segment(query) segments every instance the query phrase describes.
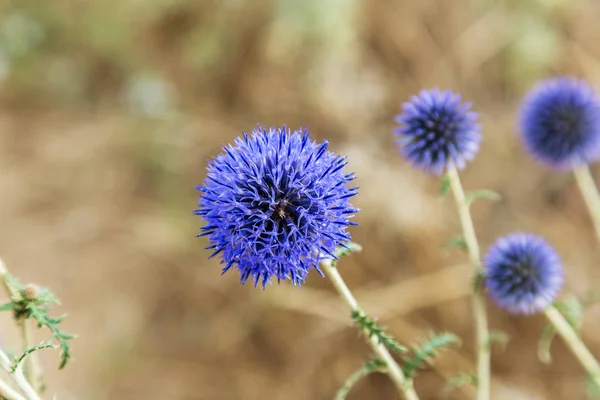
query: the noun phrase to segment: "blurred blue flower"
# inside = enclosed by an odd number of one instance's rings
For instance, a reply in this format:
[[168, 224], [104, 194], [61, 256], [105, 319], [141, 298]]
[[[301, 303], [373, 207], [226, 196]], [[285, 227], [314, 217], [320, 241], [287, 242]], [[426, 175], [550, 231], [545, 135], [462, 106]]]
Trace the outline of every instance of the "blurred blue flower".
[[416, 96], [412, 96], [409, 102], [402, 104], [403, 113], [396, 117], [396, 121], [402, 125], [394, 131], [399, 138], [398, 143], [402, 156], [416, 167], [435, 174], [441, 174], [451, 162], [458, 169], [464, 168], [467, 162], [473, 159], [478, 150], [481, 139], [480, 126], [476, 121], [478, 116], [475, 112], [470, 112], [471, 103], [461, 103], [461, 97], [450, 91], [440, 91], [436, 89], [422, 91]]
[[236, 139], [234, 145], [224, 146], [224, 151], [209, 163], [207, 176], [203, 185], [197, 188], [201, 193], [199, 209], [194, 212], [207, 222], [199, 236], [208, 235], [213, 256], [220, 253], [225, 272], [234, 266], [240, 271], [242, 285], [251, 277], [255, 286], [261, 281], [264, 288], [273, 276], [279, 281], [289, 279], [298, 287], [303, 283], [309, 269], [314, 268], [321, 273], [317, 265], [323, 258], [335, 258], [334, 249], [351, 239], [346, 227], [355, 223], [348, 221], [358, 210], [351, 206], [348, 199], [357, 193], [357, 188], [348, 188], [347, 184], [354, 179], [353, 173], [345, 174], [342, 169], [347, 165], [346, 157], [339, 157], [328, 150], [328, 142], [318, 144], [310, 140], [308, 130], [291, 132], [285, 128], [259, 128]]
[[521, 134], [527, 150], [542, 162], [549, 166], [561, 169], [567, 168], [579, 164], [586, 164], [597, 160], [600, 156], [600, 102], [594, 91], [585, 81], [568, 77], [560, 77], [541, 82], [530, 91], [523, 101], [521, 116]]
[[558, 255], [552, 246], [543, 238], [527, 233], [516, 233], [502, 237], [496, 241], [485, 257], [486, 274], [485, 283], [489, 295], [499, 307], [503, 308], [512, 313], [530, 314], [544, 309], [550, 305], [558, 294], [563, 284], [563, 272], [561, 262]]

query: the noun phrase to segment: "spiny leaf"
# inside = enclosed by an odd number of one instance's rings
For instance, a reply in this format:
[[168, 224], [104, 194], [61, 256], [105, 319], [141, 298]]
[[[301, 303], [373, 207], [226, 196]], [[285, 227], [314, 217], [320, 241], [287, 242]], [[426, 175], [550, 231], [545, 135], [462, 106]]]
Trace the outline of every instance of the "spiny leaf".
[[556, 333], [555, 329], [552, 325], [548, 324], [542, 331], [540, 338], [538, 342], [537, 352], [539, 360], [543, 363], [547, 364], [551, 363], [552, 359], [550, 351], [551, 344]]
[[459, 373], [455, 375], [448, 379], [448, 380], [444, 386], [444, 392], [449, 393], [460, 387], [467, 385], [471, 385], [477, 387], [478, 380], [476, 374], [469, 372], [462, 372], [464, 373]]
[[465, 239], [463, 235], [457, 235], [445, 243], [444, 243], [443, 247], [445, 250], [449, 250], [455, 248], [457, 248], [465, 251], [469, 250]]
[[19, 304], [17, 303], [13, 301], [12, 301], [8, 303], [3, 305], [0, 305], [0, 311], [5, 311], [12, 310]]
[[378, 339], [379, 343], [383, 344], [390, 349], [400, 353], [405, 353], [408, 351], [406, 347], [399, 344], [392, 336], [388, 335], [384, 332], [384, 328], [378, 327], [375, 319], [371, 319], [361, 311], [352, 311], [351, 315], [354, 322], [359, 325], [362, 331], [366, 333], [368, 338], [370, 339], [374, 336]]
[[60, 302], [50, 290], [43, 288], [39, 289], [32, 285], [23, 286], [15, 277], [5, 273], [4, 277], [15, 293], [13, 300], [12, 298], [14, 316], [18, 320], [31, 318], [35, 319], [39, 328], [45, 327], [50, 330], [51, 334], [50, 340], [56, 340], [60, 346], [61, 352], [61, 357], [58, 369], [62, 369], [66, 364], [70, 357], [70, 349], [67, 340], [74, 338], [76, 336], [63, 332], [58, 326], [66, 316], [50, 317], [48, 314], [50, 310], [50, 304], [59, 304]]
[[353, 242], [348, 242], [343, 244], [345, 245], [343, 246], [338, 246], [335, 250], [334, 254], [338, 257], [349, 255], [349, 254], [362, 251], [362, 247], [360, 244]]
[[32, 354], [33, 352], [44, 349], [49, 348], [56, 348], [57, 346], [51, 343], [43, 343], [43, 342], [39, 344], [31, 347], [25, 350], [14, 362], [11, 368], [12, 368], [12, 372], [15, 372], [28, 356]]
[[500, 331], [489, 331], [488, 341], [490, 348], [493, 343], [499, 343], [502, 348], [502, 350], [506, 350], [506, 346], [510, 339], [507, 333]]
[[439, 194], [439, 198], [441, 199], [445, 198], [445, 197], [450, 189], [451, 185], [451, 181], [449, 175], [445, 174], [442, 180]]
[[426, 363], [429, 363], [433, 357], [437, 355], [437, 353], [452, 344], [456, 344], [460, 343], [459, 337], [449, 332], [443, 332], [435, 335], [433, 332], [428, 339], [427, 337], [422, 338], [420, 344], [417, 346], [412, 346], [412, 351], [413, 355], [410, 357], [404, 357], [404, 372], [407, 377], [413, 376], [415, 371], [420, 368]]
[[[556, 309], [562, 314], [570, 325], [578, 332], [582, 322], [583, 307], [577, 298], [572, 297], [565, 300], [559, 301], [555, 301], [553, 304]], [[543, 330], [538, 343], [538, 357], [542, 363], [550, 363], [552, 359], [550, 352], [550, 348], [556, 332], [555, 328], [549, 323]]]
[[479, 199], [487, 199], [492, 201], [496, 201], [500, 200], [501, 196], [497, 193], [493, 191], [485, 189], [479, 189], [466, 193], [466, 200], [467, 204], [471, 204], [475, 201]]
[[344, 400], [352, 388], [359, 380], [373, 372], [382, 372], [386, 370], [386, 363], [378, 358], [373, 358], [368, 361], [359, 369], [352, 374], [344, 383], [337, 393], [336, 392], [335, 400]]

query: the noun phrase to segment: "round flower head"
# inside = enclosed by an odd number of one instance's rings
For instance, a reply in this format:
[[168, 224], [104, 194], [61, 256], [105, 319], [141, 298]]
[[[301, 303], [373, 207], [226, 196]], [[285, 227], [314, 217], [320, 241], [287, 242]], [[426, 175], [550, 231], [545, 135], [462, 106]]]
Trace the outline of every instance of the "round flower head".
[[405, 159], [416, 167], [435, 174], [440, 174], [451, 164], [460, 169], [464, 168], [467, 162], [473, 159], [479, 148], [479, 144], [481, 140], [480, 127], [476, 122], [477, 114], [469, 111], [471, 107], [470, 103], [461, 103], [461, 97], [450, 91], [441, 91], [435, 89], [422, 91], [416, 96], [412, 96], [409, 102], [402, 104], [403, 113], [396, 117], [396, 121], [402, 125], [394, 131], [399, 138], [398, 144]]
[[327, 150], [328, 142], [318, 144], [310, 140], [308, 131], [265, 128], [258, 127], [250, 136], [246, 134], [236, 139], [234, 145], [223, 147], [224, 151], [209, 163], [206, 181], [198, 189], [201, 193], [198, 213], [207, 223], [200, 236], [208, 235], [213, 256], [220, 253], [225, 272], [234, 266], [240, 271], [242, 285], [251, 277], [255, 286], [262, 280], [263, 287], [275, 276], [279, 282], [288, 278], [296, 285], [301, 285], [310, 267], [317, 269], [320, 259], [334, 257], [335, 247], [351, 240], [346, 227], [355, 223], [348, 221], [358, 210], [351, 207], [348, 199], [357, 193], [357, 188], [348, 188], [347, 184], [354, 179], [353, 174], [345, 174], [342, 170], [347, 164], [345, 157], [340, 157]]
[[488, 293], [498, 306], [507, 310], [512, 313], [530, 314], [544, 309], [551, 304], [559, 292], [563, 282], [563, 273], [560, 259], [553, 247], [543, 238], [527, 233], [516, 233], [498, 239], [487, 254], [484, 260], [487, 269], [485, 282]]
[[521, 133], [523, 141], [528, 151], [546, 165], [560, 169], [571, 167], [578, 164], [586, 164], [597, 160], [600, 155], [600, 102], [593, 90], [585, 81], [567, 77], [561, 77], [541, 82], [532, 89], [523, 102], [521, 117]]

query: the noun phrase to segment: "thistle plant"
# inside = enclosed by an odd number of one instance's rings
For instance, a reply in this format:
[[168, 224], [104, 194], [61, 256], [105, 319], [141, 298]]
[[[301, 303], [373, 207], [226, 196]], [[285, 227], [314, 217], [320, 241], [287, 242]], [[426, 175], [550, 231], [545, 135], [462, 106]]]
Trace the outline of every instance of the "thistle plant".
[[[413, 381], [439, 351], [460, 340], [449, 332], [429, 335], [412, 347], [402, 344], [362, 308], [341, 275], [338, 265], [342, 257], [361, 250], [361, 246], [351, 241], [349, 227], [357, 224], [351, 221], [358, 211], [350, 202], [359, 188], [349, 186], [356, 176], [345, 171], [348, 161], [328, 150], [328, 142], [318, 143], [312, 140], [307, 129], [292, 131], [286, 128], [259, 127], [250, 134], [245, 133], [209, 162], [206, 180], [197, 188], [200, 193], [196, 214], [205, 222], [198, 236], [207, 236], [211, 257], [220, 256], [222, 271], [237, 270], [242, 284], [250, 280], [264, 289], [275, 280], [280, 283], [289, 279], [294, 286], [301, 287], [311, 269], [328, 278], [349, 309], [349, 317], [371, 348], [373, 356], [345, 382], [334, 397], [343, 400], [361, 378], [376, 371], [387, 374], [404, 400], [418, 400]], [[477, 114], [456, 93], [435, 89], [422, 91], [402, 105], [395, 134], [401, 155], [416, 168], [435, 175], [443, 175], [442, 192], [452, 191], [463, 235], [451, 242], [466, 249], [474, 271], [472, 302], [477, 354], [477, 374], [461, 373], [447, 383], [450, 388], [463, 384], [476, 385], [478, 400], [490, 400], [491, 362], [490, 343], [499, 338], [506, 342], [505, 335], [489, 332], [485, 303], [486, 294], [497, 306], [511, 314], [544, 314], [550, 323], [541, 336], [539, 351], [543, 362], [549, 362], [548, 346], [555, 334], [559, 334], [586, 371], [594, 388], [600, 392], [600, 366], [578, 335], [583, 307], [578, 301], [556, 300], [564, 283], [563, 267], [557, 252], [544, 238], [528, 233], [516, 233], [499, 238], [482, 260], [470, 209], [471, 204], [478, 198], [498, 199], [498, 195], [488, 190], [464, 191], [458, 174], [477, 155], [482, 137]], [[587, 166], [600, 158], [600, 102], [587, 83], [569, 78], [559, 78], [541, 83], [527, 96], [522, 110], [521, 131], [526, 148], [541, 162], [553, 168], [573, 170], [595, 222], [600, 240], [600, 200]], [[18, 310], [48, 327], [68, 358], [68, 349], [62, 342], [69, 337], [55, 328], [59, 320], [38, 315], [19, 283], [7, 279], [8, 285], [17, 289], [6, 309]], [[18, 364], [30, 353], [26, 351], [14, 362]], [[40, 295], [35, 298], [43, 303], [51, 300]]]
[[[0, 259], [0, 279], [9, 301], [0, 306], [0, 311], [11, 311], [21, 334], [21, 344], [22, 350], [14, 356], [9, 355], [4, 349], [0, 349], [0, 366], [11, 378], [13, 385], [0, 380], [0, 398], [10, 400], [41, 400], [45, 388], [40, 367], [37, 361], [37, 351], [50, 348], [60, 348], [60, 356], [59, 369], [64, 368], [71, 357], [69, 340], [74, 338], [74, 335], [62, 331], [59, 325], [65, 316], [54, 317], [50, 316], [51, 304], [58, 304], [58, 300], [50, 290], [32, 284], [22, 285], [16, 278], [9, 274], [3, 262]], [[37, 327], [47, 329], [50, 334], [50, 339], [37, 344], [32, 343], [29, 324], [29, 320], [34, 320]]]
[[582, 80], [570, 77], [560, 77], [543, 81], [534, 87], [524, 99], [521, 114], [521, 136], [527, 150], [537, 159], [548, 167], [559, 170], [572, 170], [592, 218], [598, 240], [600, 240], [600, 197], [588, 166], [600, 159], [600, 100], [589, 84]]
[[[435, 336], [409, 351], [366, 314], [342, 278], [337, 267], [340, 257], [360, 250], [360, 246], [351, 242], [347, 228], [355, 224], [349, 220], [359, 211], [350, 204], [349, 199], [357, 194], [357, 187], [348, 187], [355, 174], [342, 171], [347, 164], [346, 158], [338, 156], [328, 150], [328, 142], [318, 144], [310, 139], [308, 130], [291, 131], [285, 128], [257, 128], [249, 135], [245, 133], [209, 163], [206, 181], [196, 189], [200, 190], [199, 208], [195, 211], [206, 223], [199, 236], [208, 236], [211, 257], [220, 254], [224, 273], [234, 267], [239, 271], [242, 285], [251, 278], [255, 286], [262, 282], [263, 290], [273, 277], [279, 282], [289, 279], [294, 285], [300, 287], [310, 269], [314, 269], [331, 280], [335, 289], [350, 309], [350, 316], [365, 337], [375, 356], [356, 374], [352, 375], [337, 394], [337, 398], [343, 398], [359, 378], [370, 372], [381, 371], [388, 375], [401, 395], [408, 400], [418, 400], [412, 380], [417, 369], [440, 349], [455, 341], [453, 335]], [[396, 352], [403, 360], [399, 363], [390, 353]]]
[[[480, 127], [477, 122], [477, 114], [470, 111], [471, 103], [463, 103], [460, 96], [450, 91], [424, 90], [402, 105], [403, 113], [395, 119], [400, 125], [395, 131], [400, 152], [408, 162], [417, 168], [438, 175], [446, 171], [448, 182], [444, 184], [446, 190], [450, 187], [453, 192], [463, 232], [464, 243], [475, 271], [475, 276], [482, 274], [478, 243], [469, 210], [470, 201], [465, 194], [460, 181], [458, 170], [464, 168], [468, 162], [474, 158], [478, 150], [481, 139]], [[477, 400], [485, 400], [490, 398], [490, 338], [483, 292], [476, 287], [473, 294], [473, 312], [475, 320], [477, 358]]]
[[596, 387], [600, 387], [600, 365], [577, 334], [576, 329], [553, 304], [563, 284], [563, 269], [559, 256], [551, 245], [541, 237], [526, 233], [516, 233], [499, 238], [486, 255], [485, 262], [487, 269], [485, 284], [488, 293], [491, 298], [499, 307], [516, 314], [532, 314], [538, 312], [544, 312], [551, 325], [563, 339], [569, 348], [587, 372], [590, 379]]

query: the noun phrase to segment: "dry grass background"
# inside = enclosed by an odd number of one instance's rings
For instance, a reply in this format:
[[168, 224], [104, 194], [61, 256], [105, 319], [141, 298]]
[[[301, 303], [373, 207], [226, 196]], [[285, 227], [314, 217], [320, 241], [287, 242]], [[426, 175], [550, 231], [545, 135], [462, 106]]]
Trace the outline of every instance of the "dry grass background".
[[[504, 196], [501, 203], [479, 203], [472, 208], [483, 250], [499, 235], [525, 229], [547, 236], [558, 248], [566, 265], [567, 283], [563, 295], [581, 295], [598, 288], [600, 258], [584, 205], [570, 175], [550, 173], [528, 158], [517, 140], [515, 111], [524, 92], [539, 78], [564, 72], [585, 76], [600, 89], [600, 4], [591, 0], [422, 0], [237, 0], [217, 1], [155, 0], [53, 1], [5, 0], [0, 6], [0, 254], [15, 275], [54, 288], [70, 315], [64, 325], [81, 336], [74, 343], [74, 362], [58, 374], [55, 353], [42, 355], [52, 391], [67, 399], [329, 399], [344, 380], [369, 354], [327, 281], [312, 273], [302, 291], [286, 284], [261, 290], [240, 286], [235, 273], [220, 276], [218, 260], [207, 260], [206, 242], [195, 238], [200, 223], [191, 213], [198, 201], [194, 186], [202, 182], [207, 159], [220, 151], [220, 146], [258, 124], [309, 126], [316, 140], [330, 139], [335, 152], [347, 154], [362, 189], [354, 204], [362, 209], [352, 233], [365, 251], [344, 260], [339, 268], [368, 311], [378, 316], [403, 343], [411, 343], [428, 330], [449, 330], [464, 338], [464, 346], [443, 353], [435, 367], [422, 371], [415, 382], [422, 399], [442, 399], [444, 377], [473, 368], [472, 325], [468, 295], [470, 270], [462, 253], [439, 249], [459, 228], [451, 200], [438, 201], [439, 180], [409, 168], [396, 154], [391, 133], [399, 104], [420, 88], [435, 86], [461, 91], [480, 113], [485, 135], [480, 154], [463, 175], [466, 188], [490, 188]], [[558, 340], [553, 346], [554, 364], [544, 366], [536, 359], [536, 343], [544, 323], [542, 318], [509, 317], [489, 304], [492, 328], [506, 331], [512, 337], [507, 350], [494, 352], [494, 399], [585, 399], [583, 372]], [[385, 376], [375, 374], [360, 382], [348, 399], [393, 399], [397, 396]], [[594, 353], [600, 354], [598, 307], [587, 310], [583, 335]], [[2, 321], [2, 341], [12, 343], [15, 335], [6, 316]], [[460, 390], [445, 398], [472, 399], [472, 392]]]

